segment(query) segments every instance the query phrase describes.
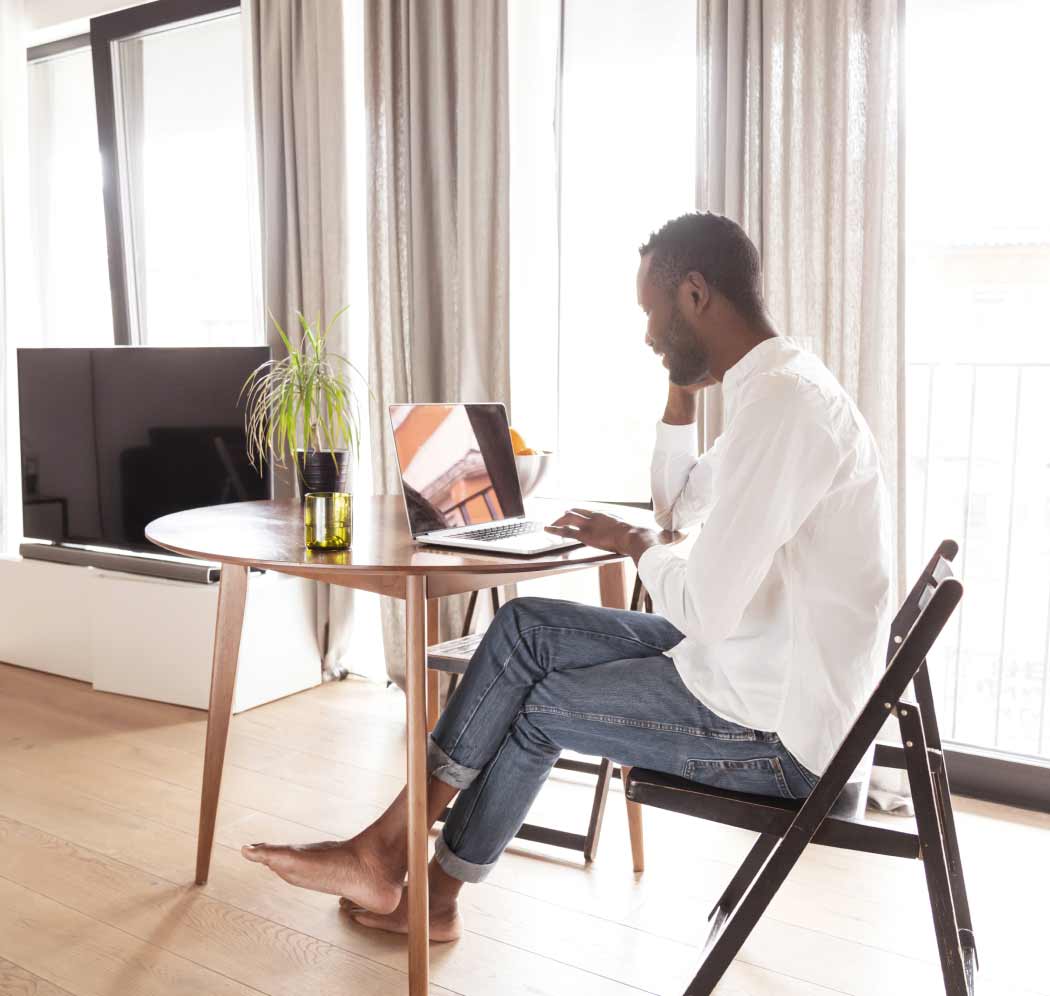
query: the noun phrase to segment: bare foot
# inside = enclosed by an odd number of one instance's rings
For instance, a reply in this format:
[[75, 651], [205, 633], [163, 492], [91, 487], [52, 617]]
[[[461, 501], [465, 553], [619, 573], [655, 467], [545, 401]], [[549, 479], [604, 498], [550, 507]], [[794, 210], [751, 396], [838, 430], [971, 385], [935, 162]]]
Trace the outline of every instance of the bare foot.
[[290, 884], [320, 892], [345, 897], [360, 908], [379, 914], [389, 914], [397, 909], [403, 890], [403, 869], [391, 867], [388, 859], [355, 841], [330, 841], [300, 846], [281, 846], [265, 844], [245, 845], [240, 852], [250, 861], [264, 864]]
[[[345, 898], [340, 899], [340, 910], [347, 914], [357, 923], [363, 926], [401, 934], [407, 934], [407, 894], [404, 894], [394, 911], [385, 915], [381, 915], [357, 909], [352, 901]], [[444, 943], [458, 940], [462, 932], [462, 925], [457, 905], [453, 900], [452, 905], [439, 907], [432, 904], [430, 910], [430, 921], [429, 938], [431, 942]]]

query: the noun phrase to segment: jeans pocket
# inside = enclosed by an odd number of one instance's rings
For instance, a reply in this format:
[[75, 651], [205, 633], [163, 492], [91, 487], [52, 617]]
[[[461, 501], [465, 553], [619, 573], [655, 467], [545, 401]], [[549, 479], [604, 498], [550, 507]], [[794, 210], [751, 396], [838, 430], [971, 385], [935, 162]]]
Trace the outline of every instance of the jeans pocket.
[[791, 766], [803, 783], [807, 786], [810, 792], [814, 789], [819, 779], [817, 775], [811, 772], [795, 759], [793, 755], [785, 751], [785, 756], [784, 761]]
[[780, 760], [774, 756], [748, 759], [690, 759], [686, 762], [684, 776], [688, 779], [710, 787], [732, 791], [783, 798], [792, 798]]

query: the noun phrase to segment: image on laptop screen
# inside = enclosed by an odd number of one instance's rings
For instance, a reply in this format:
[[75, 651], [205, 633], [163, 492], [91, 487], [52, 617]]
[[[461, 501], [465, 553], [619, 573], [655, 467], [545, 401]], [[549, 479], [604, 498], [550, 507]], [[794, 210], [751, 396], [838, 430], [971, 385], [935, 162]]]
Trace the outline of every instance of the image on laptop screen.
[[390, 406], [390, 415], [412, 535], [417, 535], [441, 529], [467, 526], [521, 516], [524, 512], [510, 441], [506, 413], [502, 404], [406, 404]]

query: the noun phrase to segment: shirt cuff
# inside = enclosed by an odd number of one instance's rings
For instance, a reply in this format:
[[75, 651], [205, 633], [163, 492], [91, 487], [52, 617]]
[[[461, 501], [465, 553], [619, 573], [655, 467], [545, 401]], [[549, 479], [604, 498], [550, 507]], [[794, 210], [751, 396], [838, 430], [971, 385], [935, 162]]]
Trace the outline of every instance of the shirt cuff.
[[659, 451], [689, 454], [695, 457], [699, 452], [698, 426], [694, 423], [685, 425], [673, 425], [661, 421], [657, 422], [655, 450]]

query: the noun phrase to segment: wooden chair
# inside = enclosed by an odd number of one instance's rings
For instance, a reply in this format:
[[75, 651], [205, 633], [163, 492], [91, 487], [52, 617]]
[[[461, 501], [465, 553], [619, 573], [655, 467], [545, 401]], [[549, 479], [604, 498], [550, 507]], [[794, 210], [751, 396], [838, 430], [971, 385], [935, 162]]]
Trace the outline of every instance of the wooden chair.
[[[581, 852], [586, 863], [592, 862], [596, 856], [611, 779], [624, 776], [606, 757], [597, 763], [560, 757], [554, 767], [593, 775], [597, 778], [587, 830], [583, 834], [527, 823], [523, 824], [515, 837]], [[428, 647], [427, 668], [433, 672], [445, 672], [451, 675], [447, 695], [451, 697], [483, 634], [470, 634], [477, 603], [478, 591], [471, 592], [461, 638]], [[644, 871], [644, 851], [640, 805], [628, 802], [627, 809], [634, 871]], [[501, 603], [498, 588], [490, 588], [489, 592], [494, 615], [499, 610]], [[640, 608], [644, 594], [637, 582], [631, 608]], [[437, 691], [435, 682], [430, 693], [436, 698]], [[445, 810], [442, 821], [448, 816]]]
[[[962, 584], [952, 576], [950, 565], [959, 547], [946, 539], [929, 562], [892, 624], [886, 671], [810, 796], [801, 802], [715, 790], [681, 778], [635, 768], [626, 779], [626, 794], [633, 801], [758, 832], [757, 841], [711, 912], [712, 926], [700, 969], [685, 991], [686, 996], [704, 996], [711, 993], [808, 844], [813, 843], [923, 861], [945, 988], [946, 996], [973, 996], [977, 957], [945, 765], [925, 658], [962, 596]], [[890, 713], [898, 718], [904, 747], [876, 746], [875, 764], [907, 770], [916, 815], [917, 833], [865, 821], [861, 792], [844, 793], [849, 778], [870, 748]], [[904, 697], [910, 685], [914, 690], [914, 700]]]

